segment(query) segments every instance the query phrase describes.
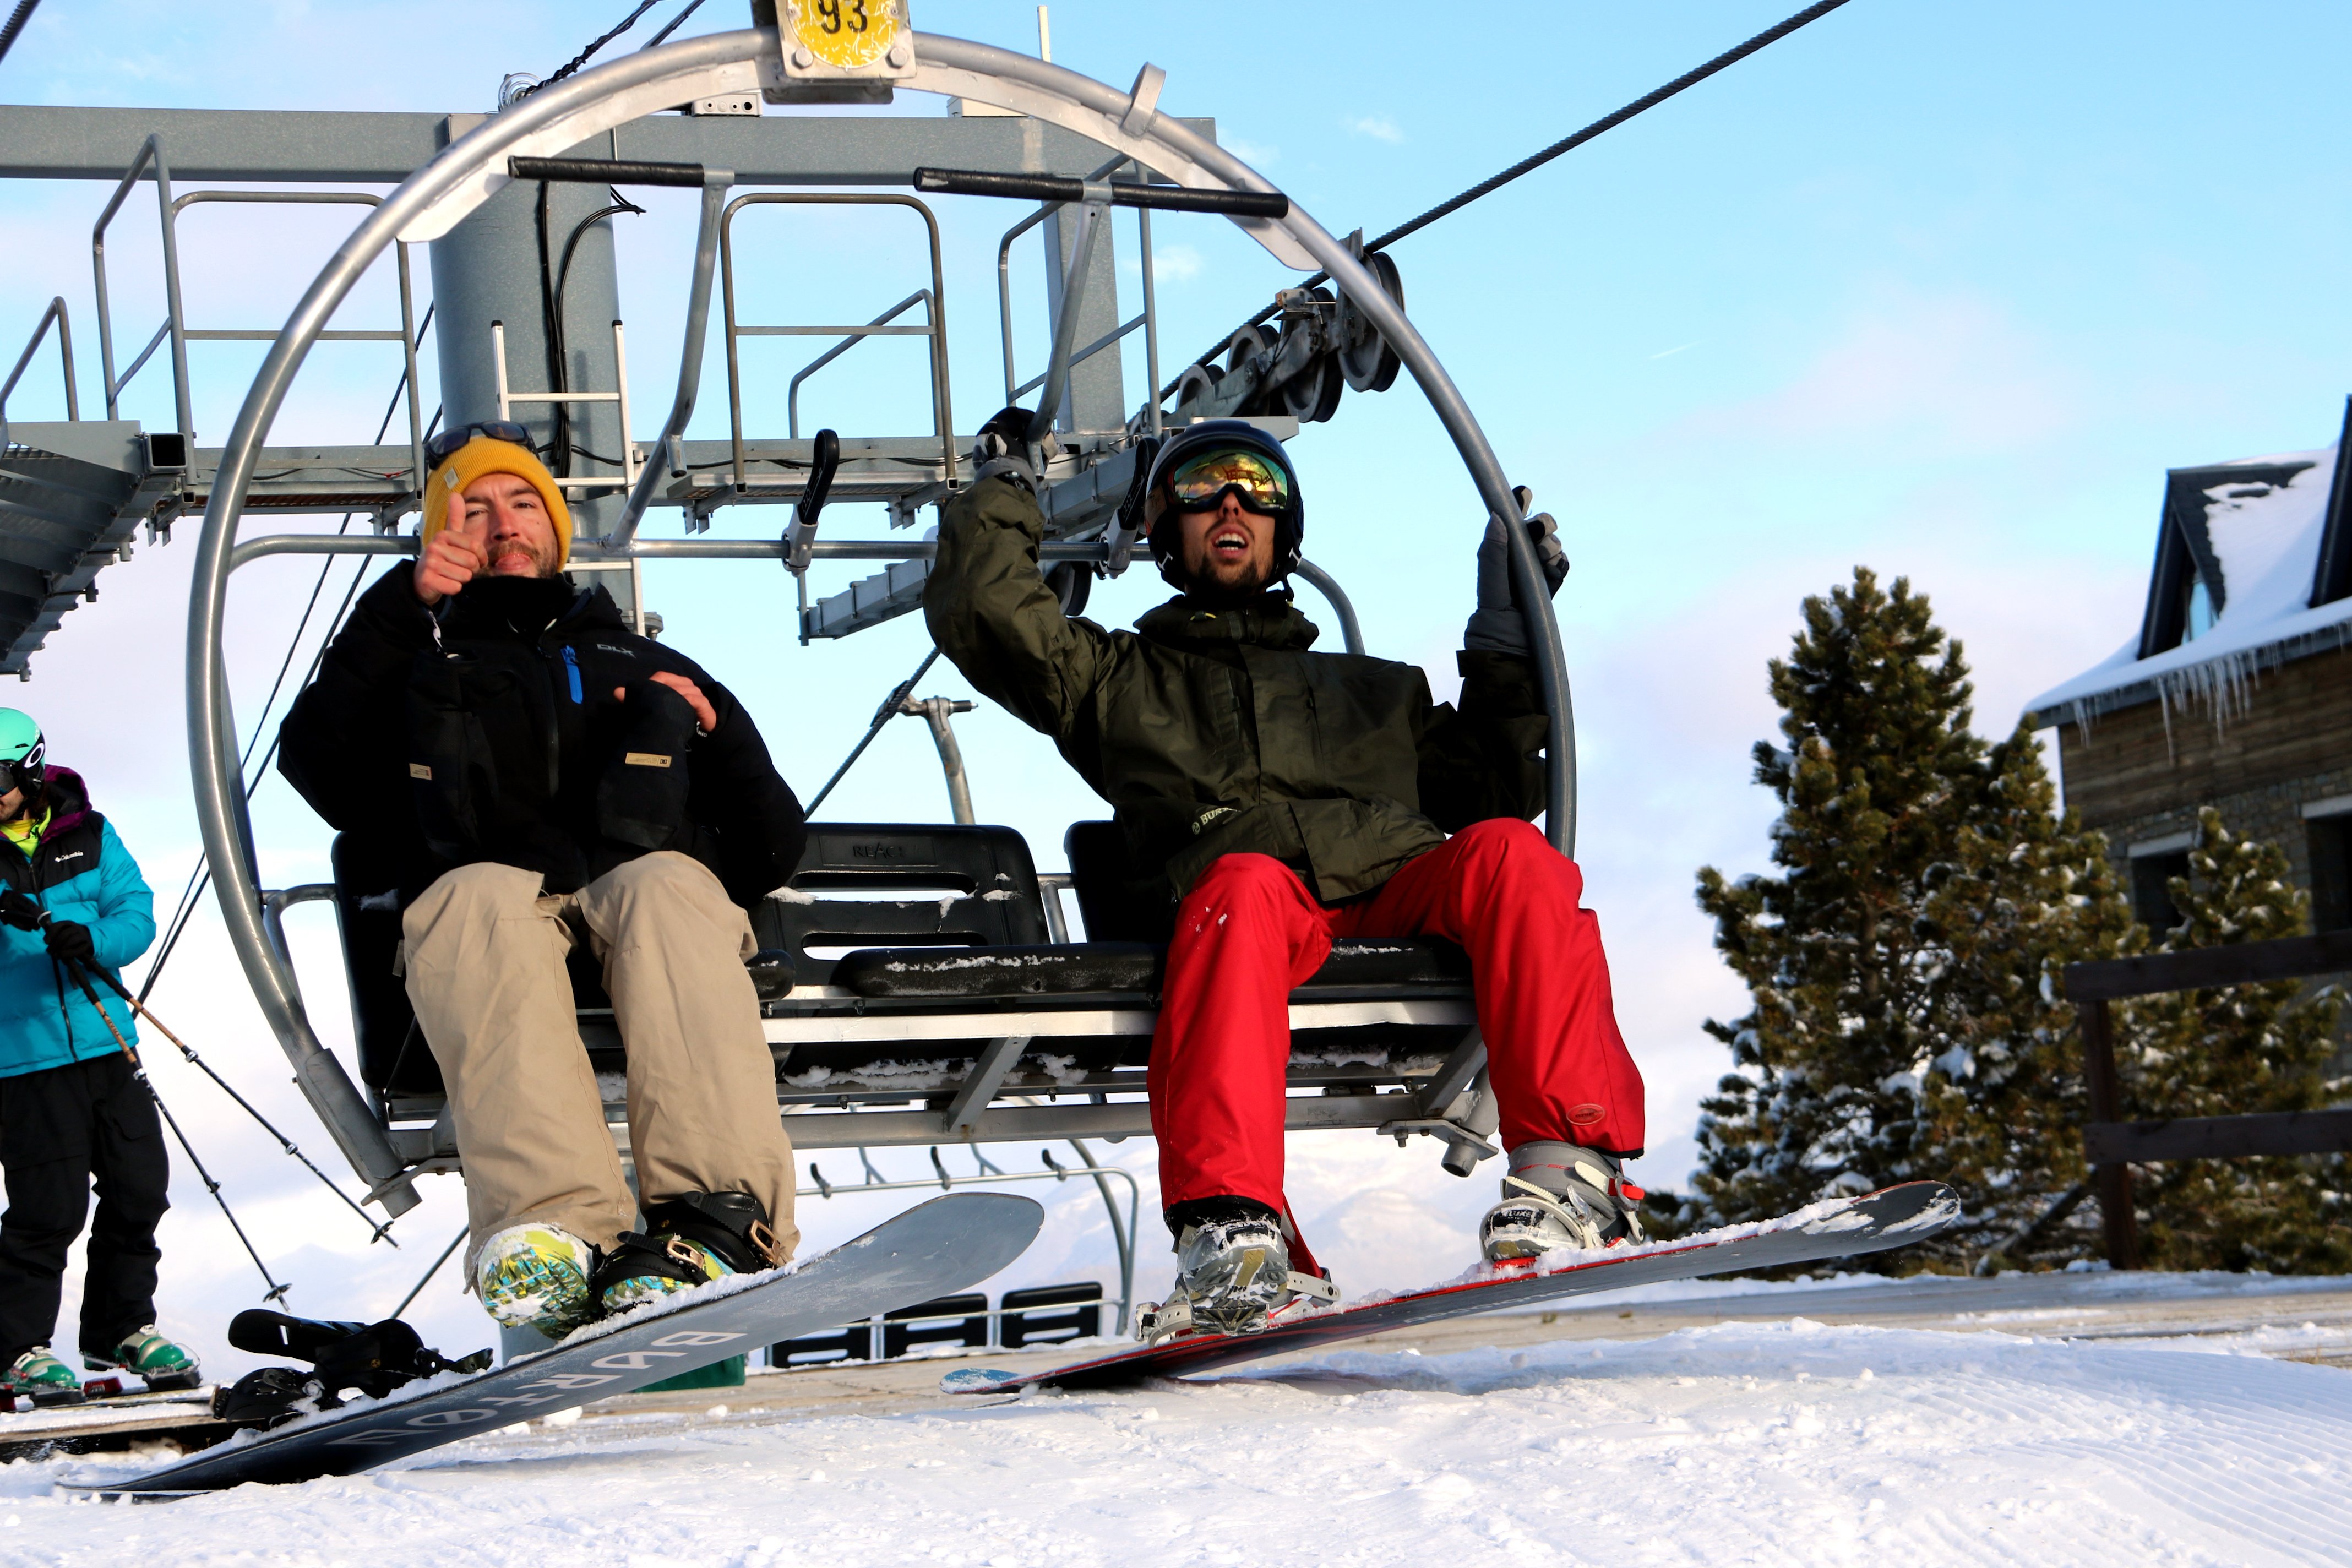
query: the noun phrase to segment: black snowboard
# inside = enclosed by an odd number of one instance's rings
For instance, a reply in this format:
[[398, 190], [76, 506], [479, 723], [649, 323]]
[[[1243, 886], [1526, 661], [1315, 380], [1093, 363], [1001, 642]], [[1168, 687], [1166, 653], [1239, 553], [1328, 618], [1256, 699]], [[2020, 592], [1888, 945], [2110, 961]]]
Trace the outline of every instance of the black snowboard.
[[206, 1452], [136, 1479], [74, 1487], [109, 1496], [162, 1497], [212, 1490], [249, 1482], [283, 1483], [352, 1473], [486, 1430], [544, 1415], [688, 1373], [751, 1349], [960, 1290], [994, 1274], [1021, 1256], [1042, 1225], [1043, 1209], [1029, 1198], [974, 1192], [934, 1198], [840, 1247], [786, 1270], [743, 1278], [734, 1289], [675, 1305], [646, 1308], [582, 1330], [555, 1346], [471, 1377], [415, 1383], [382, 1400], [364, 1400], [262, 1433], [242, 1435]]

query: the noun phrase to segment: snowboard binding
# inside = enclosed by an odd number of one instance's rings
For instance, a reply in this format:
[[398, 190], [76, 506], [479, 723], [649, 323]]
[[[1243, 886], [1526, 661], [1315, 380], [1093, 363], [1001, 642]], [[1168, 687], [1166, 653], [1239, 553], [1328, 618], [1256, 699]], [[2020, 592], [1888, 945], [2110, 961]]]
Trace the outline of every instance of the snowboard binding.
[[488, 1369], [494, 1356], [488, 1348], [454, 1361], [425, 1346], [414, 1328], [397, 1318], [373, 1323], [309, 1320], [263, 1309], [241, 1311], [229, 1326], [231, 1346], [253, 1354], [286, 1357], [312, 1363], [310, 1373], [278, 1366], [259, 1368], [215, 1394], [213, 1414], [227, 1421], [269, 1427], [306, 1414], [340, 1407], [346, 1389], [378, 1399], [414, 1380], [447, 1372], [471, 1373]]
[[754, 1273], [780, 1266], [784, 1258], [761, 1201], [747, 1193], [689, 1193], [646, 1206], [646, 1230], [624, 1233], [595, 1272], [591, 1292], [607, 1312], [622, 1311], [659, 1297], [734, 1274]]

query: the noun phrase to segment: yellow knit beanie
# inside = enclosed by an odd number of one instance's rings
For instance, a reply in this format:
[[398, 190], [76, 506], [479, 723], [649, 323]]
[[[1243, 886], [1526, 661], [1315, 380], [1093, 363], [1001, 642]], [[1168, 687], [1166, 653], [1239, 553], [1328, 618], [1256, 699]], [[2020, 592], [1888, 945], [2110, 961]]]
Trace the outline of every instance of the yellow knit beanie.
[[559, 485], [536, 455], [523, 446], [478, 434], [434, 471], [425, 487], [420, 549], [428, 544], [447, 522], [450, 500], [485, 475], [503, 473], [521, 477], [538, 491], [545, 506], [556, 537], [559, 571], [568, 563], [573, 524]]

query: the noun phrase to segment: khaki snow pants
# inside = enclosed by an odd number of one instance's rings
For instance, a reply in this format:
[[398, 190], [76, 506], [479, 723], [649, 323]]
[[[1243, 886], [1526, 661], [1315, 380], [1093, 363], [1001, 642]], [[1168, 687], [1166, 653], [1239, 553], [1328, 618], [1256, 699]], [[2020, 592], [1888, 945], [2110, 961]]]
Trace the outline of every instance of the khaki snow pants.
[[688, 855], [663, 850], [630, 861], [572, 894], [543, 896], [538, 873], [489, 862], [463, 867], [438, 879], [404, 912], [404, 986], [447, 1086], [468, 1200], [467, 1279], [486, 1237], [525, 1219], [555, 1226], [604, 1247], [637, 1223], [580, 1032], [564, 960], [583, 931], [602, 965], [627, 1055], [627, 1121], [640, 1193], [648, 1205], [690, 1191], [747, 1193], [761, 1200], [785, 1257], [794, 1250], [793, 1151], [778, 1110], [772, 1065], [746, 961], [756, 949], [747, 917], [708, 868]]

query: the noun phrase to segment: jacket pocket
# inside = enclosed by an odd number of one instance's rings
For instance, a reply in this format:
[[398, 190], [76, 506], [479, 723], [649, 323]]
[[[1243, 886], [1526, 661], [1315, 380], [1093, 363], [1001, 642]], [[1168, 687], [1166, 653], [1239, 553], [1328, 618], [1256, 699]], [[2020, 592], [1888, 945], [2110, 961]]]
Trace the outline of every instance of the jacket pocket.
[[109, 1098], [102, 1113], [120, 1136], [128, 1141], [161, 1137], [162, 1128], [153, 1100], [135, 1078], [126, 1075], [126, 1079]]
[[462, 863], [510, 848], [518, 830], [532, 828], [553, 792], [546, 760], [554, 748], [554, 721], [544, 672], [532, 650], [518, 647], [419, 656], [407, 695], [410, 781], [420, 827], [429, 847], [443, 858]]
[[695, 733], [695, 716], [684, 696], [667, 685], [648, 679], [629, 682], [623, 708], [627, 720], [599, 781], [597, 794], [598, 826], [605, 837], [649, 850], [668, 847], [685, 822], [690, 777], [688, 752]]

